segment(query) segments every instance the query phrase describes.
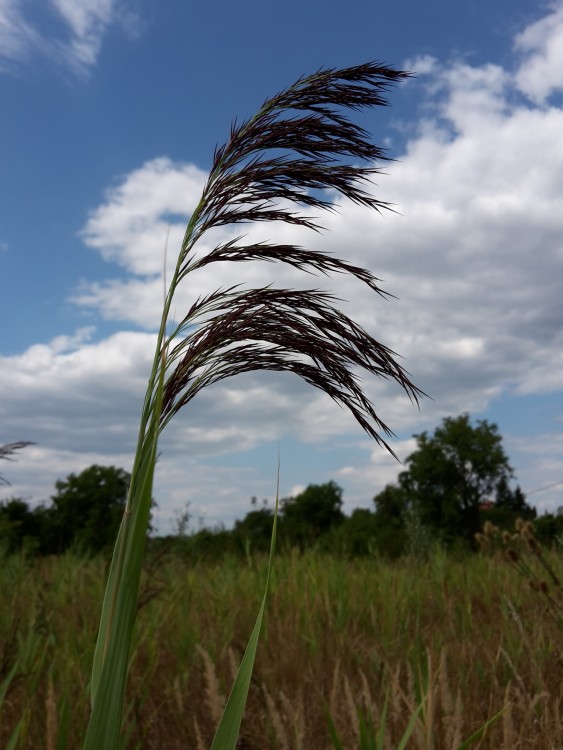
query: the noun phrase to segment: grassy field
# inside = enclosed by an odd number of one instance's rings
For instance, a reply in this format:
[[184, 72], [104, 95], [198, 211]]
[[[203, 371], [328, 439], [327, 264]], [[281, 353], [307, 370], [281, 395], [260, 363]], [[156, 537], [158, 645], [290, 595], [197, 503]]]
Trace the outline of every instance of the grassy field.
[[[501, 709], [505, 711], [477, 746], [486, 749], [563, 750], [563, 635], [536, 592], [504, 562], [476, 556], [462, 562], [439, 555], [427, 563], [404, 561], [392, 564], [374, 560], [349, 561], [312, 554], [280, 556], [276, 563], [271, 597], [239, 745], [241, 749], [328, 750], [334, 747], [329, 727], [332, 722], [344, 748], [358, 748], [360, 732], [384, 725], [385, 748], [395, 749], [414, 711], [420, 706], [416, 727], [407, 747], [422, 750], [452, 750]], [[175, 559], [161, 560], [145, 570], [128, 695], [128, 748], [207, 749], [258, 610], [265, 580], [266, 560], [260, 559], [188, 566]], [[13, 556], [2, 563], [0, 574], [0, 747], [6, 748], [18, 728], [17, 748], [56, 750], [80, 748], [88, 713], [88, 684], [106, 570], [104, 560], [84, 560], [70, 556], [35, 561]]]

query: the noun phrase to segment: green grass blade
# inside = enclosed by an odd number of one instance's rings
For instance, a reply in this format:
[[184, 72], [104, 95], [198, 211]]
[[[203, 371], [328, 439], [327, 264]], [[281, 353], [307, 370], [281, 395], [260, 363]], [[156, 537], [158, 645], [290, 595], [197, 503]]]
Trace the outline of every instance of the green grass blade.
[[476, 741], [480, 740], [485, 733], [502, 715], [506, 709], [505, 707], [492, 717], [481, 727], [460, 745], [455, 750], [465, 750], [475, 743]]
[[237, 742], [240, 726], [244, 712], [253, 669], [266, 602], [266, 598], [264, 598], [254, 627], [245, 652], [214, 739], [210, 750], [234, 750]]
[[384, 750], [384, 742], [388, 708], [390, 692], [387, 690], [384, 704], [380, 719], [380, 725], [377, 733], [376, 740], [376, 746], [377, 750]]
[[153, 449], [141, 448], [140, 453], [141, 457], [133, 471], [127, 507], [132, 509], [124, 513], [113, 554], [102, 610], [98, 636], [94, 656], [91, 683], [91, 702], [93, 707], [95, 702], [100, 682], [103, 664], [106, 656], [111, 632], [116, 616], [116, 611], [120, 588], [122, 588], [126, 556], [133, 546], [137, 553], [135, 557], [136, 563], [141, 567], [144, 550], [144, 544], [152, 500], [152, 488], [154, 472], [154, 457], [156, 453], [156, 437], [153, 436], [154, 445]]
[[22, 725], [22, 720], [20, 720], [13, 733], [9, 740], [5, 750], [14, 750], [17, 746], [18, 741], [20, 732]]
[[376, 750], [376, 741], [375, 730], [371, 716], [366, 716], [360, 709], [358, 712], [358, 717], [360, 733], [360, 746], [361, 750]]
[[268, 596], [275, 549], [279, 495], [279, 464], [278, 467], [278, 490], [276, 494], [276, 500], [265, 589], [260, 609], [251, 635], [220, 722], [210, 750], [235, 750], [248, 694], [261, 630]]
[[18, 661], [16, 660], [10, 671], [0, 686], [0, 710], [1, 710], [7, 693], [10, 686], [16, 674], [18, 667]]
[[165, 326], [166, 306], [151, 376], [145, 399], [129, 494], [113, 557], [104, 600], [94, 659], [91, 690], [92, 710], [83, 746], [84, 750], [119, 750], [123, 720], [123, 707], [128, 670], [130, 648], [137, 612], [137, 599], [151, 509], [154, 474], [156, 462], [165, 368], [165, 352], [161, 352], [162, 332]]
[[103, 625], [98, 638], [95, 683], [93, 687], [93, 699], [92, 712], [85, 739], [84, 750], [114, 750], [118, 748], [122, 724], [123, 706], [131, 640], [137, 612], [137, 597], [144, 552], [146, 535], [152, 499], [152, 483], [154, 472], [154, 461], [149, 453], [146, 461], [140, 466], [136, 474], [137, 483], [133, 486], [133, 499], [130, 516], [125, 516], [115, 553], [117, 557], [115, 570], [111, 572], [101, 621]]
[[94, 705], [98, 691], [111, 623], [113, 610], [117, 594], [125, 549], [127, 530], [126, 526], [129, 520], [129, 515], [124, 515], [120, 526], [112, 560], [105, 593], [99, 629], [99, 634], [96, 645], [93, 662], [91, 682], [91, 704]]
[[58, 729], [56, 743], [56, 750], [67, 750], [68, 746], [68, 732], [71, 720], [71, 710], [66, 695], [65, 695], [61, 703], [60, 708], [58, 722]]
[[418, 719], [419, 714], [422, 710], [423, 704], [421, 703], [417, 709], [413, 713], [410, 719], [406, 729], [397, 747], [397, 750], [404, 750], [411, 735]]
[[327, 706], [326, 711], [329, 731], [334, 750], [344, 750], [344, 747], [336, 729], [333, 718]]

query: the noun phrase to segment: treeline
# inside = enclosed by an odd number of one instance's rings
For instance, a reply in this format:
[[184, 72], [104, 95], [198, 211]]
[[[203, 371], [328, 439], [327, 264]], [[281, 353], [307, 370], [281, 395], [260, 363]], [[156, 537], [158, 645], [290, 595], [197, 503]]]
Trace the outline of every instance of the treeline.
[[72, 548], [76, 552], [92, 555], [111, 548], [115, 540], [125, 505], [131, 475], [119, 468], [93, 465], [77, 475], [73, 474], [55, 484], [56, 491], [49, 504], [41, 504], [32, 510], [25, 500], [16, 497], [0, 503], [0, 548], [8, 554], [22, 550], [42, 555], [61, 554]]
[[[309, 485], [300, 495], [281, 499], [278, 520], [278, 548], [312, 548], [349, 556], [379, 555], [392, 558], [407, 554], [425, 557], [436, 547], [465, 551], [475, 548], [475, 535], [488, 520], [500, 529], [513, 530], [517, 518], [533, 521], [537, 539], [549, 545], [563, 543], [563, 510], [538, 518], [518, 485], [514, 485], [514, 476], [496, 426], [484, 420], [473, 424], [466, 413], [456, 418], [446, 418], [430, 437], [426, 432], [416, 435], [417, 449], [408, 457], [396, 483], [387, 486], [373, 498], [373, 507], [356, 509], [348, 516], [343, 511], [343, 491], [334, 481]], [[95, 554], [112, 547], [124, 508], [130, 477], [123, 469], [93, 466], [58, 483], [50, 504], [31, 509], [25, 501], [16, 498], [0, 504], [0, 544], [7, 553], [23, 549], [40, 554], [60, 554], [71, 548], [79, 552]], [[243, 555], [269, 551], [274, 510], [266, 500], [260, 503], [253, 497], [251, 510], [229, 530], [222, 527], [191, 530], [189, 509], [177, 515], [176, 534], [149, 539], [152, 551], [176, 553], [194, 560], [218, 558], [226, 554]]]

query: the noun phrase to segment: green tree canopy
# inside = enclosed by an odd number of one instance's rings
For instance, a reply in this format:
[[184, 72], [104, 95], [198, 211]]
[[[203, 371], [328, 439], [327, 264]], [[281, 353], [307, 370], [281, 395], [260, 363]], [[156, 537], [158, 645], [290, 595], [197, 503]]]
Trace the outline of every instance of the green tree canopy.
[[52, 498], [52, 507], [48, 509], [50, 517], [50, 532], [54, 534], [53, 545], [56, 552], [62, 552], [73, 544], [86, 551], [95, 553], [113, 544], [115, 540], [126, 501], [131, 475], [121, 468], [94, 465], [77, 474], [71, 474], [64, 480], [57, 481], [55, 485], [57, 492]]
[[20, 549], [25, 545], [32, 549], [36, 547], [40, 529], [37, 516], [29, 507], [28, 503], [20, 498], [12, 498], [8, 500], [0, 502], [0, 543], [3, 547], [3, 551], [11, 553]]
[[332, 481], [321, 485], [310, 485], [299, 495], [281, 500], [281, 519], [280, 526], [281, 538], [285, 541], [302, 547], [315, 541], [333, 526], [341, 523], [345, 519], [342, 510], [342, 488]]
[[273, 509], [264, 504], [261, 508], [252, 510], [246, 514], [244, 518], [235, 522], [233, 534], [234, 538], [240, 542], [243, 546], [248, 545], [253, 551], [257, 550], [266, 552], [269, 550], [273, 525]]
[[510, 484], [514, 477], [496, 425], [483, 420], [472, 423], [467, 413], [455, 418], [446, 418], [430, 437], [426, 431], [416, 436], [417, 448], [406, 460], [406, 470], [399, 475], [398, 486], [388, 487], [374, 499], [378, 515], [391, 514], [397, 516], [398, 506], [403, 505], [403, 510], [415, 507], [421, 522], [435, 530], [443, 541], [448, 542], [459, 536], [471, 539], [480, 526], [480, 513], [483, 502], [491, 501], [507, 508], [522, 510], [527, 507], [521, 488], [511, 489]]

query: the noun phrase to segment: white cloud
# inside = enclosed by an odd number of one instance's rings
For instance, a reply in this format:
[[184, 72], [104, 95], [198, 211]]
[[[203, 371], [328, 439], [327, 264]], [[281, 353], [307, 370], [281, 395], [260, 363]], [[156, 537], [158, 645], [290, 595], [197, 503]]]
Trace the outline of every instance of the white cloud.
[[66, 24], [70, 33], [70, 40], [60, 46], [71, 65], [80, 70], [86, 70], [96, 63], [101, 47], [104, 34], [108, 26], [113, 22], [116, 8], [116, 0], [50, 0], [50, 4]]
[[38, 33], [25, 19], [22, 10], [22, 0], [0, 0], [0, 72], [10, 69], [12, 63], [26, 60], [31, 50], [41, 45], [41, 39]]
[[135, 36], [140, 27], [137, 15], [123, 8], [120, 0], [49, 0], [49, 5], [53, 13], [62, 23], [65, 33], [58, 36], [46, 35], [31, 9], [21, 0], [0, 0], [0, 72], [12, 69], [16, 65], [29, 60], [37, 53], [65, 63], [77, 73], [82, 74], [88, 72], [97, 62], [107, 28], [116, 23], [122, 25], [129, 36]]
[[[132, 172], [117, 186], [108, 191], [105, 203], [92, 212], [82, 234], [87, 245], [100, 251], [105, 260], [116, 261], [132, 274], [147, 276], [162, 274], [165, 241], [169, 232], [168, 242], [172, 256], [178, 251], [187, 218], [199, 201], [208, 174], [191, 165], [174, 164], [170, 159], [162, 157], [151, 160]], [[182, 217], [182, 223], [178, 222], [178, 217]]]
[[435, 73], [439, 66], [439, 61], [434, 56], [428, 55], [423, 55], [412, 58], [408, 58], [404, 63], [402, 67], [408, 71], [416, 71], [416, 75], [419, 76]]
[[519, 89], [534, 102], [539, 105], [544, 105], [552, 94], [563, 91], [563, 6], [560, 2], [553, 5], [552, 12], [529, 26], [515, 38], [515, 49], [524, 56], [516, 75], [516, 83]]

